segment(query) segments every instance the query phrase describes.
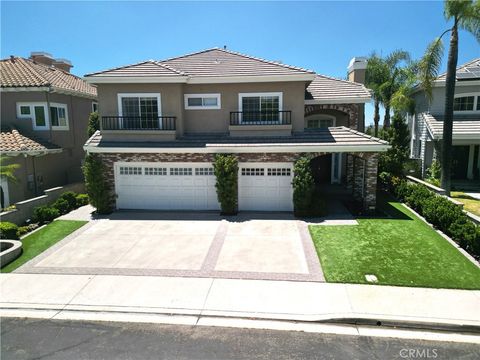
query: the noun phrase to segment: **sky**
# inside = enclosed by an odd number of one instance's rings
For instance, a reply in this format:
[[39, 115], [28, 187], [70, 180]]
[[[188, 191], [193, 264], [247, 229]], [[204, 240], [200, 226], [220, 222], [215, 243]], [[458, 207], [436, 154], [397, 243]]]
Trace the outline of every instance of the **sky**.
[[[31, 51], [45, 51], [56, 57], [69, 59], [74, 65], [72, 72], [80, 76], [92, 72], [151, 59], [163, 59], [201, 50], [226, 45], [228, 49], [313, 70], [321, 74], [342, 78], [346, 77], [348, 63], [353, 56], [369, 56], [374, 51], [385, 56], [395, 49], [408, 50], [413, 58], [421, 57], [428, 43], [441, 34], [449, 25], [443, 17], [443, 1], [339, 1], [282, 2], [232, 1], [228, 2], [182, 1], [171, 2], [163, 1], [8, 1], [0, 0], [1, 21], [0, 52], [2, 59], [11, 55], [28, 57]], [[472, 35], [461, 31], [459, 45], [459, 64], [480, 56], [480, 46]], [[372, 105], [366, 106], [366, 123], [372, 123]], [[447, 63], [445, 53], [443, 69]]]

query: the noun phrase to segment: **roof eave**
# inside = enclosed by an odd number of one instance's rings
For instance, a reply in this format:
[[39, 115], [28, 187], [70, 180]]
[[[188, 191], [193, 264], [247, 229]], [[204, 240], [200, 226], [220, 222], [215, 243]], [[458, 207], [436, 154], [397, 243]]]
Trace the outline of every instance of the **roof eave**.
[[345, 98], [325, 99], [315, 99], [305, 100], [305, 105], [326, 104], [362, 104], [367, 103], [371, 101], [371, 97], [343, 97]]
[[187, 77], [183, 76], [162, 76], [158, 77], [142, 76], [86, 76], [83, 78], [87, 83], [94, 84], [106, 84], [113, 83], [111, 84], [120, 83], [187, 83]]
[[28, 156], [42, 156], [51, 154], [60, 153], [64, 150], [60, 148], [61, 149], [57, 149], [37, 150], [29, 150], [9, 151], [2, 151], [2, 154], [6, 156], [17, 156], [21, 155]]

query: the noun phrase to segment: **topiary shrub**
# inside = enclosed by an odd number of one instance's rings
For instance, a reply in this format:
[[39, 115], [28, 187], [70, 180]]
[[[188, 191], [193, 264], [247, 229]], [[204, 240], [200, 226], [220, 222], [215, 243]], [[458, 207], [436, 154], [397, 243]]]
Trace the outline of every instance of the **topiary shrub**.
[[236, 156], [223, 154], [216, 154], [213, 163], [214, 169], [214, 173], [216, 177], [216, 181], [215, 188], [216, 186], [217, 197], [221, 207], [221, 213], [227, 215], [237, 214], [238, 208], [238, 160]]
[[33, 217], [33, 218], [35, 222], [44, 223], [50, 222], [54, 220], [56, 218], [60, 216], [60, 211], [54, 207], [44, 206], [34, 208]]
[[87, 130], [87, 134], [89, 138], [98, 130], [100, 129], [99, 116], [97, 112], [91, 112], [89, 116]]
[[89, 203], [89, 199], [87, 194], [77, 194], [76, 197], [76, 207], [79, 207], [87, 205]]
[[70, 210], [69, 204], [66, 200], [59, 198], [50, 206], [53, 208], [57, 209], [61, 215], [68, 213]]
[[18, 232], [18, 227], [17, 225], [10, 222], [0, 222], [0, 239], [10, 239], [14, 240], [18, 239], [17, 230]]
[[315, 188], [315, 184], [312, 170], [310, 164], [311, 157], [307, 156], [302, 156], [294, 162], [294, 174], [292, 184], [293, 190], [294, 215], [300, 217], [311, 216], [312, 204], [314, 198]]
[[77, 194], [76, 193], [71, 191], [67, 191], [67, 192], [62, 193], [58, 199], [65, 200], [68, 204], [68, 212], [77, 208], [77, 203], [76, 198]]
[[112, 194], [110, 185], [109, 185], [105, 176], [107, 169], [97, 154], [88, 154], [85, 159], [82, 169], [84, 174], [87, 193], [91, 204], [95, 207], [98, 214], [108, 214], [112, 212], [114, 199]]

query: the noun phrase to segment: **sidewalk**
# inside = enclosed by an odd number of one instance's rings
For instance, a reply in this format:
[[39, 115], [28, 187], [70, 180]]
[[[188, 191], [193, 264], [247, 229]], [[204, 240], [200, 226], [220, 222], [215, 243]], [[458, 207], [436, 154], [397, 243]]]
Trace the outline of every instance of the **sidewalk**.
[[75, 318], [75, 312], [105, 312], [123, 314], [160, 314], [193, 316], [198, 321], [199, 317], [217, 316], [224, 317], [305, 321], [318, 321], [356, 319], [368, 319], [385, 322], [420, 324], [431, 326], [453, 326], [480, 327], [480, 291], [434, 289], [303, 282], [198, 278], [140, 276], [83, 275], [21, 274], [1, 274], [0, 279], [0, 316], [37, 317], [36, 312], [42, 312], [42, 317], [65, 319]]

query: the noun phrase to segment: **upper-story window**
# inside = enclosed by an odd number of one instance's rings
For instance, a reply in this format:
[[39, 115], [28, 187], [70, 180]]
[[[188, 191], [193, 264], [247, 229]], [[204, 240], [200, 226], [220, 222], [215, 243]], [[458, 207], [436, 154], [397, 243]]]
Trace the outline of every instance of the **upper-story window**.
[[69, 128], [67, 110], [67, 106], [63, 104], [50, 103], [50, 115], [52, 130], [68, 130]]
[[276, 93], [239, 93], [239, 109], [242, 113], [241, 122], [280, 122], [281, 119], [280, 112], [282, 110], [283, 96], [282, 92]]
[[189, 110], [196, 109], [203, 109], [205, 110], [210, 109], [221, 109], [221, 98], [220, 94], [184, 94], [185, 109]]
[[129, 94], [123, 93], [125, 94], [118, 94], [119, 115], [125, 117], [136, 117], [144, 119], [157, 119], [161, 114], [161, 107], [160, 94], [145, 93]]
[[335, 126], [335, 120], [336, 120], [334, 116], [321, 114], [316, 114], [318, 115], [312, 115], [305, 119], [305, 128], [308, 129], [319, 129], [331, 127]]
[[480, 95], [478, 94], [463, 94], [455, 97], [454, 102], [454, 111], [457, 112], [476, 112], [480, 111]]
[[32, 128], [35, 130], [48, 130], [49, 128], [48, 120], [47, 115], [47, 103], [37, 102], [30, 103], [17, 103], [17, 117], [19, 118], [32, 119]]

